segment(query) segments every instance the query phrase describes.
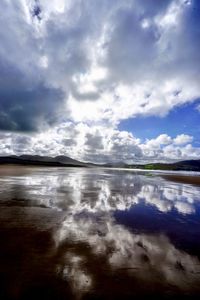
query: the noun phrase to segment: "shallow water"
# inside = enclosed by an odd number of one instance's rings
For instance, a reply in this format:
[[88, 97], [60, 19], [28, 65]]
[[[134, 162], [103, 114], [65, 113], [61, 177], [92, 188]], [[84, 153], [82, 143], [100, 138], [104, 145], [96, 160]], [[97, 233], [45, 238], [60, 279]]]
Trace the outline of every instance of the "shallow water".
[[0, 167], [0, 299], [67, 299], [129, 299], [153, 296], [158, 298], [163, 297], [169, 299], [181, 296], [189, 298], [200, 296], [200, 187], [187, 184], [168, 181], [158, 175], [149, 176], [148, 173], [140, 173], [121, 170], [70, 168], [22, 167], [5, 167]]

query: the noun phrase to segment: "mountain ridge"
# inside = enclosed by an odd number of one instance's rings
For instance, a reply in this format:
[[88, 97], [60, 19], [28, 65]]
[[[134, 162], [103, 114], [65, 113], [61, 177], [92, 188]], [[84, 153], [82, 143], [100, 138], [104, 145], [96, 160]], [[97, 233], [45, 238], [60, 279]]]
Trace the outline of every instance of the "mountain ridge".
[[19, 156], [13, 155], [9, 156], [0, 156], [0, 164], [8, 164], [27, 165], [36, 165], [55, 166], [66, 166], [83, 167], [87, 167], [89, 164], [82, 162], [79, 161], [66, 156], [60, 156], [52, 157], [48, 156], [32, 155], [21, 155]]
[[177, 171], [181, 170], [182, 171], [200, 171], [200, 160], [188, 160], [180, 161], [172, 163], [158, 163], [136, 164], [127, 164], [122, 162], [118, 163], [97, 164], [93, 163], [82, 162], [63, 155], [59, 155], [54, 157], [47, 156], [33, 155], [21, 155], [19, 156], [13, 155], [9, 156], [0, 156], [0, 165], [5, 164], [28, 165], [52, 166], [69, 167], [97, 167], [120, 168], [134, 169], [155, 170], [168, 170]]

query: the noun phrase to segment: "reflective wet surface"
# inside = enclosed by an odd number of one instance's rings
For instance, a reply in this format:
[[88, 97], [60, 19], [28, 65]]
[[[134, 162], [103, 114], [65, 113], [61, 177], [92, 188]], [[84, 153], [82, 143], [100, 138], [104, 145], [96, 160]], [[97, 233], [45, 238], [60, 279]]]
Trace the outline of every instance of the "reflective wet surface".
[[171, 299], [180, 296], [184, 298], [199, 298], [200, 294], [200, 186], [167, 180], [156, 174], [140, 173], [118, 170], [74, 168], [18, 167], [0, 167], [0, 299], [120, 299], [147, 298], [151, 296], [167, 299]]

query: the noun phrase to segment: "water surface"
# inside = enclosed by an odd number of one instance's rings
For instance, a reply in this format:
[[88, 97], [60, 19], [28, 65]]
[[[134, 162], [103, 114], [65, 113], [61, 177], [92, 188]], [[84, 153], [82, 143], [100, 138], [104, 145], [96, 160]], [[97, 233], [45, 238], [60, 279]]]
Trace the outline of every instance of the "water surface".
[[4, 166], [0, 168], [0, 299], [84, 299], [124, 299], [143, 298], [151, 296], [169, 299], [179, 296], [190, 298], [200, 296], [200, 187], [180, 182], [166, 180], [158, 175], [153, 174], [120, 170], [73, 168], [20, 167]]

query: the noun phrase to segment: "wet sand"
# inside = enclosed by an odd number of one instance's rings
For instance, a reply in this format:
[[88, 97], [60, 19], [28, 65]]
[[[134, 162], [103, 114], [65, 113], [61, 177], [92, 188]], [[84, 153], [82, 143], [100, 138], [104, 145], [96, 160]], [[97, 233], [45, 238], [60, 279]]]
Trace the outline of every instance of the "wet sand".
[[156, 299], [176, 299], [181, 297], [185, 299], [198, 298], [200, 294], [200, 217], [197, 205], [199, 197], [198, 187], [186, 186], [181, 183], [176, 185], [155, 176], [151, 177], [122, 171], [78, 169], [62, 169], [18, 167], [10, 168], [1, 171], [0, 179], [0, 299], [7, 300], [46, 299], [51, 300], [78, 299], [148, 299], [152, 297]]
[[54, 258], [55, 254], [55, 243], [52, 237], [55, 231], [62, 220], [62, 216], [51, 210], [39, 208], [1, 207], [0, 214], [0, 238], [1, 242], [0, 253], [0, 299], [5, 300], [24, 299], [68, 299], [69, 295], [72, 300], [69, 287], [66, 282], [59, 279], [56, 275], [56, 263]]
[[200, 176], [196, 176], [182, 175], [165, 174], [167, 175], [162, 175], [162, 179], [163, 177], [164, 179], [179, 183], [189, 184], [196, 185], [200, 186]]
[[[0, 236], [1, 243], [0, 254], [0, 267], [1, 271], [0, 280], [0, 300], [33, 300], [37, 299], [50, 300], [79, 299], [131, 299], [135, 298], [144, 299], [154, 298], [175, 299], [181, 295], [185, 299], [198, 296], [200, 292], [199, 281], [199, 275], [195, 273], [200, 271], [199, 267], [193, 274], [193, 266], [189, 272], [185, 267], [184, 256], [181, 252], [175, 252], [174, 263], [168, 266], [170, 272], [174, 273], [173, 283], [168, 282], [160, 269], [159, 263], [160, 259], [165, 259], [165, 252], [170, 247], [174, 250], [169, 241], [163, 237], [136, 236], [135, 241], [127, 247], [126, 238], [121, 241], [126, 250], [123, 255], [119, 254], [117, 265], [113, 268], [107, 260], [116, 252], [114, 241], [105, 244], [107, 252], [94, 253], [94, 248], [85, 241], [66, 239], [57, 245], [54, 238], [61, 218], [60, 214], [55, 214], [44, 209], [20, 209], [6, 208], [1, 211], [0, 225], [1, 223]], [[156, 247], [157, 251], [163, 251], [157, 258], [147, 247], [150, 242], [151, 247]], [[132, 250], [136, 255], [136, 264], [132, 265]], [[154, 267], [155, 262], [159, 267]], [[103, 235], [99, 230], [99, 236]], [[119, 260], [125, 260], [122, 264]], [[191, 276], [189, 282], [187, 276]], [[98, 235], [97, 228], [95, 231]], [[180, 259], [179, 255], [183, 255]]]

